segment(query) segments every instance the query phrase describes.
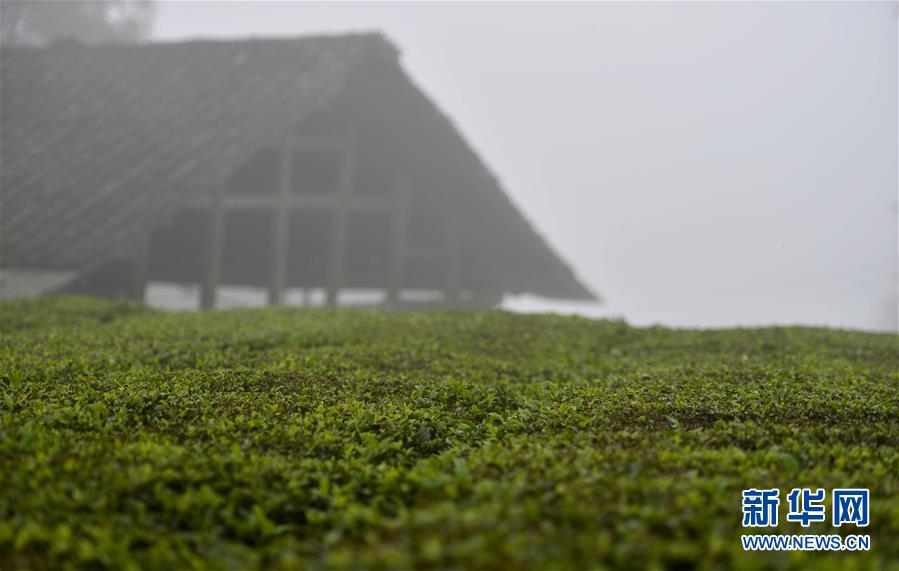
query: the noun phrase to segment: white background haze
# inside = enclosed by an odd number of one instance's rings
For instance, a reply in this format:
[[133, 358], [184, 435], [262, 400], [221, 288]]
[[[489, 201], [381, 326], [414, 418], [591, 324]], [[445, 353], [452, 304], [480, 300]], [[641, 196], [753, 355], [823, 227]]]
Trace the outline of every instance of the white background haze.
[[583, 306], [524, 298], [507, 299], [507, 308], [622, 316], [631, 322], [700, 327], [798, 323], [896, 331], [897, 261], [897, 3], [492, 3], [488, 4], [237, 2], [168, 2], [159, 7], [153, 38], [166, 41], [203, 37], [285, 36], [379, 30], [401, 49], [404, 68], [450, 117], [504, 185], [512, 199], [550, 244], [606, 302], [600, 306]]

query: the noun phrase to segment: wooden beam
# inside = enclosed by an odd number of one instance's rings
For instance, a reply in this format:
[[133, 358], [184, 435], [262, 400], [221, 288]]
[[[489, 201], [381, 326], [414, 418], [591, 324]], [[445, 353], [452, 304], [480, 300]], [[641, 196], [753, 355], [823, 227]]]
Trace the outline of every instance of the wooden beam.
[[[368, 196], [352, 195], [345, 199], [339, 198], [330, 190], [321, 194], [290, 194], [284, 202], [289, 209], [302, 209], [333, 210], [341, 207], [354, 211], [391, 212], [395, 209], [394, 199], [382, 196]], [[283, 202], [279, 194], [268, 195], [227, 193], [224, 199], [224, 206], [226, 210], [236, 210], [253, 209], [270, 210]], [[184, 207], [207, 208], [209, 203], [209, 198], [199, 198], [183, 201]]]
[[403, 249], [404, 257], [407, 261], [409, 259], [431, 261], [441, 258], [445, 253], [445, 247], [441, 247], [436, 245], [427, 245], [407, 243]]
[[295, 149], [302, 150], [328, 150], [337, 152], [341, 152], [345, 149], [346, 143], [346, 138], [339, 136], [305, 135], [297, 135], [290, 139], [290, 143]]
[[292, 146], [288, 143], [283, 143], [281, 149], [281, 165], [279, 177], [279, 186], [276, 199], [270, 206], [273, 216], [273, 229], [272, 270], [268, 292], [268, 305], [281, 305], [283, 301], [287, 260], [288, 220], [289, 210], [288, 201], [292, 192], [291, 186], [292, 176]]
[[407, 176], [399, 176], [396, 182], [395, 195], [395, 204], [392, 219], [392, 243], [390, 253], [390, 271], [387, 293], [387, 305], [396, 306], [399, 300], [399, 293], [403, 286], [404, 270], [404, 264], [406, 256], [406, 238], [408, 223], [409, 204], [411, 196], [411, 183]]
[[209, 236], [209, 253], [207, 261], [206, 276], [201, 288], [200, 309], [212, 309], [215, 305], [216, 291], [219, 283], [222, 259], [224, 224], [224, 186], [220, 186], [211, 197]]
[[336, 201], [332, 216], [329, 255], [329, 265], [326, 300], [327, 305], [336, 307], [338, 293], [343, 280], [347, 242], [347, 228], [351, 202], [353, 198], [355, 167], [355, 139], [349, 138], [344, 147], [344, 154], [336, 194]]

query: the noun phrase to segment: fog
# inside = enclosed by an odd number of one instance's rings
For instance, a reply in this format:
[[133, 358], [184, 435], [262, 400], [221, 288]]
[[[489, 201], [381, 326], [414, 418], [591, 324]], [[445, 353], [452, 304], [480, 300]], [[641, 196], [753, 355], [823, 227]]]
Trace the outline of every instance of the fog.
[[405, 70], [455, 123], [497, 176], [517, 206], [586, 283], [603, 297], [603, 305], [572, 305], [527, 298], [507, 298], [504, 305], [510, 309], [573, 312], [594, 316], [621, 316], [631, 322], [703, 327], [797, 323], [895, 331], [897, 314], [897, 7], [889, 3], [730, 3], [476, 4], [232, 2], [165, 2], [159, 8], [153, 38], [168, 41], [199, 37], [289, 36], [364, 30], [384, 32], [402, 51]]

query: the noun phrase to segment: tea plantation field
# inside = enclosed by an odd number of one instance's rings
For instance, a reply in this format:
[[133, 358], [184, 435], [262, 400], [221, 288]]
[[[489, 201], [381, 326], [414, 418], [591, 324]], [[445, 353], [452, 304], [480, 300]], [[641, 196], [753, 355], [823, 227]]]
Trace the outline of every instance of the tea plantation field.
[[[173, 314], [122, 302], [58, 298], [0, 304], [0, 569], [381, 569], [899, 569], [899, 337], [811, 328], [780, 328], [695, 331], [632, 327], [622, 322], [488, 312], [388, 313], [356, 310], [258, 309]], [[871, 534], [870, 553], [744, 553], [738, 537], [745, 532]], [[741, 527], [741, 491], [752, 486], [782, 489], [779, 528], [747, 531]], [[871, 488], [870, 526], [830, 526], [830, 489], [841, 487]], [[826, 488], [828, 521], [805, 529], [785, 521], [787, 491], [794, 487]]]

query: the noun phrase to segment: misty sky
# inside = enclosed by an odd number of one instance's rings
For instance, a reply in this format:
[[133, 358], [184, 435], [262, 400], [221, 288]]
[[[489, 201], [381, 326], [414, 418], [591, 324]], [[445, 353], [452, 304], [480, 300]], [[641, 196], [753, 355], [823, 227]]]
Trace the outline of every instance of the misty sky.
[[635, 324], [658, 322], [681, 326], [799, 323], [896, 330], [897, 264], [897, 6], [889, 3], [510, 3], [476, 4], [241, 2], [168, 2], [160, 5], [154, 37], [164, 41], [197, 37], [286, 36], [349, 31], [381, 30], [402, 50], [405, 69], [451, 118], [505, 186], [512, 199], [584, 281], [606, 299], [596, 308], [513, 298], [507, 307], [623, 316]]

